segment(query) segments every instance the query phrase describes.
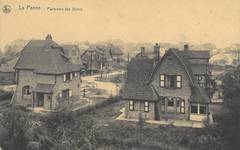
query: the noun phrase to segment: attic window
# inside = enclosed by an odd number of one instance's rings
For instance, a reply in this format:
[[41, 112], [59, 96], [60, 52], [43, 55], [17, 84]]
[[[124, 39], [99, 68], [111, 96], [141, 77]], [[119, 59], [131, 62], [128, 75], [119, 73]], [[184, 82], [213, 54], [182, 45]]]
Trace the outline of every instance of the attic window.
[[173, 58], [172, 57], [168, 57], [167, 60], [168, 65], [173, 65], [173, 60], [172, 62]]
[[77, 51], [76, 50], [72, 50], [72, 56], [76, 56], [77, 55]]

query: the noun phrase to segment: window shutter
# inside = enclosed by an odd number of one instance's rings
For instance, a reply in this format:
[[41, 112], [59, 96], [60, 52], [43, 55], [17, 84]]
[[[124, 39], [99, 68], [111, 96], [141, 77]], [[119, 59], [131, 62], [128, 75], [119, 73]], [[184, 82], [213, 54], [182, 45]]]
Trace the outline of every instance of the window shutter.
[[181, 75], [177, 75], [177, 81], [176, 79], [177, 87], [177, 88], [181, 88], [182, 86], [182, 76]]
[[72, 90], [69, 90], [69, 97], [72, 97]]
[[165, 87], [165, 75], [161, 74], [160, 77], [160, 87]]
[[70, 73], [70, 80], [74, 79], [73, 78], [73, 73]]
[[75, 71], [74, 76], [77, 77], [77, 72], [76, 73]]
[[62, 92], [60, 92], [59, 95], [60, 98], [62, 98]]
[[64, 74], [63, 79], [65, 83], [66, 80], [66, 74]]

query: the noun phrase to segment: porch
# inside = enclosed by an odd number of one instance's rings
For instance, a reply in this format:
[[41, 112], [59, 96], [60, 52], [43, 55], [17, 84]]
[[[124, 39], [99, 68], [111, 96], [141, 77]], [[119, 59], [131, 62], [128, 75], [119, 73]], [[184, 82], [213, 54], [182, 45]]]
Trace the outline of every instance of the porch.
[[33, 91], [34, 98], [33, 99], [33, 108], [43, 108], [48, 110], [52, 110], [53, 108], [53, 99], [52, 101], [53, 89], [54, 85], [52, 84], [37, 84], [37, 85]]

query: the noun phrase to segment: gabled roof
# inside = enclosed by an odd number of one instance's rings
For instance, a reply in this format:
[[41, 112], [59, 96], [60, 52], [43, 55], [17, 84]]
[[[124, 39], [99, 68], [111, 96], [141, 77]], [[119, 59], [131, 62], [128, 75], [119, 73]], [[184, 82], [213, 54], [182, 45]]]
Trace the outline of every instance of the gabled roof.
[[68, 57], [70, 52], [72, 50], [77, 50], [80, 54], [80, 51], [77, 45], [69, 44], [64, 44], [66, 45], [62, 45], [64, 53], [64, 55], [65, 53]]
[[194, 79], [190, 64], [189, 63], [186, 58], [187, 57], [185, 53], [183, 52], [185, 51], [179, 51], [178, 49], [174, 48], [170, 48], [160, 60], [156, 65], [153, 70], [149, 79], [148, 83], [150, 83], [153, 79], [154, 76], [157, 71], [157, 70], [162, 63], [168, 55], [172, 55], [171, 54], [175, 56], [179, 61], [184, 68], [184, 69], [186, 73], [189, 78], [190, 82], [192, 86], [195, 84], [194, 81]]
[[69, 72], [80, 71], [80, 67], [77, 65], [72, 64], [68, 59], [64, 53], [63, 48], [52, 40], [31, 40], [23, 49], [15, 67], [15, 69], [26, 69], [35, 70], [33, 71], [37, 73], [50, 74], [60, 74]]
[[137, 57], [132, 59], [128, 66], [128, 70], [125, 84], [123, 89], [123, 93], [122, 96], [124, 99], [141, 100], [153, 101], [158, 100], [157, 96], [153, 89], [152, 89], [151, 85], [147, 85], [146, 82], [148, 79], [152, 70], [153, 65], [153, 61], [147, 57]]
[[179, 51], [179, 50], [174, 48], [170, 48], [165, 54], [162, 58], [157, 64], [153, 70], [153, 71], [149, 80], [148, 85], [152, 81], [154, 76], [157, 71], [157, 70], [160, 66], [167, 56], [172, 54], [173, 55], [178, 59], [180, 63], [183, 67], [189, 79], [191, 88], [192, 90], [192, 94], [190, 98], [191, 103], [192, 102], [207, 103], [211, 102], [210, 101], [210, 100], [205, 89], [200, 87], [199, 86], [194, 76], [193, 71], [196, 72], [196, 70], [192, 70], [193, 66], [192, 65], [188, 60], [189, 56], [189, 51]]
[[204, 88], [197, 86], [193, 87], [192, 88], [192, 94], [190, 98], [190, 102], [197, 103], [205, 103], [203, 104], [207, 103], [211, 103], [209, 102], [211, 101], [208, 95], [207, 94], [206, 90]]

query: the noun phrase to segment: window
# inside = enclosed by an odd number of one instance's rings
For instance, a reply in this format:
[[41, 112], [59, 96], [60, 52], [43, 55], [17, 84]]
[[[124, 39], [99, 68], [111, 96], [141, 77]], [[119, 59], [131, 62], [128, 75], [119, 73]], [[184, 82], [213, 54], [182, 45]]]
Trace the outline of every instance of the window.
[[135, 101], [131, 100], [129, 102], [129, 110], [132, 111], [134, 110], [134, 102]]
[[206, 114], [207, 113], [206, 108], [206, 106], [201, 105], [203, 106], [201, 106], [200, 104], [200, 114]]
[[173, 60], [172, 62], [173, 58], [171, 57], [170, 56], [167, 60], [168, 65], [173, 65]]
[[144, 112], [148, 112], [149, 110], [149, 102], [145, 101], [147, 102], [144, 102]]
[[73, 90], [67, 89], [65, 90], [63, 90], [59, 95], [59, 97], [68, 98], [73, 96], [72, 91]]
[[71, 81], [73, 77], [73, 73], [68, 73], [64, 74], [63, 78], [64, 82], [69, 81]]
[[76, 71], [74, 74], [74, 77], [77, 77], [78, 73]]
[[72, 50], [72, 56], [76, 56], [77, 55], [77, 51], [76, 50]]
[[165, 87], [165, 75], [160, 75], [160, 87]]
[[191, 113], [196, 113], [197, 115], [198, 111], [198, 106], [196, 104], [192, 104], [191, 107]]
[[182, 86], [182, 76], [180, 75], [166, 75], [163, 77], [161, 77], [163, 75], [160, 75], [160, 83], [160, 87], [165, 87], [163, 86], [170, 88], [181, 88]]
[[176, 79], [177, 84], [176, 82], [177, 88], [181, 88], [182, 86], [182, 76], [181, 75], [177, 75], [177, 81]]
[[181, 100], [180, 110], [181, 111], [179, 112], [184, 114], [185, 112], [185, 101], [183, 100]]
[[47, 96], [48, 100], [51, 100], [52, 98], [52, 96], [50, 94]]
[[168, 106], [174, 106], [174, 100], [172, 99], [168, 99]]
[[200, 87], [205, 87], [205, 77], [201, 75], [196, 75], [196, 78]]
[[167, 86], [171, 88], [172, 88], [176, 87], [175, 82], [176, 84], [176, 76], [172, 75], [168, 75], [167, 78], [168, 83], [167, 81], [168, 85]]
[[31, 95], [31, 91], [29, 86], [25, 86], [24, 88], [23, 86], [23, 95]]

